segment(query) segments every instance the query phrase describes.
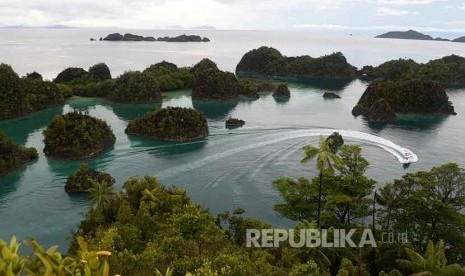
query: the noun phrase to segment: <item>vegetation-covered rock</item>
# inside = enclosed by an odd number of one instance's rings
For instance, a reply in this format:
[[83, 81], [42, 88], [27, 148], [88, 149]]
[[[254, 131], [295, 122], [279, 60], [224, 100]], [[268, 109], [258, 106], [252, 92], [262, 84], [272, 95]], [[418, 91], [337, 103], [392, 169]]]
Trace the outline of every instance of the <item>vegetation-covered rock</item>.
[[29, 73], [27, 73], [25, 77], [26, 79], [31, 80], [43, 80], [43, 79], [42, 75], [37, 72], [33, 71], [35, 72]]
[[290, 98], [291, 96], [289, 88], [285, 85], [279, 85], [274, 93], [273, 92], [273, 97], [278, 98]]
[[160, 88], [158, 84], [153, 79], [150, 75], [146, 73], [142, 73], [138, 71], [134, 71], [132, 72], [127, 72], [117, 78], [114, 89], [108, 94], [108, 99], [115, 102], [130, 103], [147, 103], [162, 102], [162, 96]]
[[38, 158], [38, 154], [36, 148], [26, 148], [15, 144], [11, 139], [7, 138], [4, 134], [0, 132], [0, 176], [2, 176], [10, 172], [11, 172], [25, 164]]
[[103, 80], [107, 80], [112, 78], [110, 70], [108, 66], [104, 63], [99, 63], [94, 65], [89, 68], [89, 75], [95, 80], [101, 81]]
[[38, 110], [53, 106], [59, 105], [63, 103], [68, 95], [62, 92], [56, 84], [49, 81], [43, 81], [39, 79], [34, 80], [25, 79], [23, 82], [23, 86], [27, 94], [28, 102], [33, 111]]
[[66, 95], [54, 84], [50, 82], [45, 82], [36, 76], [36, 78], [20, 78], [9, 65], [4, 64], [0, 64], [0, 119], [8, 119], [23, 116], [35, 111], [51, 106], [63, 103], [67, 95]]
[[154, 41], [156, 40], [152, 37], [144, 37], [139, 35], [135, 35], [130, 33], [127, 33], [123, 35], [119, 33], [112, 33], [103, 38], [104, 41]]
[[205, 59], [191, 69], [195, 77], [195, 82], [192, 93], [192, 100], [204, 100], [227, 101], [237, 101], [239, 98], [239, 83], [236, 77], [233, 73], [221, 71], [217, 67], [215, 63], [207, 59]]
[[67, 160], [72, 160], [90, 158], [95, 156], [107, 149], [111, 148], [115, 142], [115, 137], [111, 129], [105, 121], [93, 117], [81, 112], [73, 112], [60, 116], [56, 116], [44, 131], [44, 145], [45, 143], [44, 153], [48, 156], [58, 159]]
[[381, 98], [373, 104], [365, 115], [365, 117], [368, 121], [373, 122], [387, 123], [395, 121], [397, 116], [396, 115], [394, 111], [391, 107], [389, 103], [383, 98]]
[[465, 58], [457, 55], [450, 55], [436, 60], [432, 60], [425, 64], [417, 63], [411, 59], [407, 60], [403, 59], [388, 61], [376, 67], [370, 66], [366, 66], [360, 70], [359, 75], [363, 75], [370, 79], [399, 80], [408, 79], [412, 79], [412, 78], [439, 82], [444, 86], [450, 88], [465, 86]]
[[236, 68], [236, 73], [239, 75], [243, 73], [252, 73], [277, 76], [302, 77], [326, 77], [349, 78], [355, 78], [357, 71], [355, 67], [349, 64], [342, 53], [336, 53], [318, 58], [314, 58], [309, 56], [289, 57], [284, 56], [276, 49], [268, 47], [260, 47], [245, 54], [239, 63]]
[[112, 186], [115, 182], [115, 180], [110, 174], [90, 169], [87, 164], [81, 164], [80, 169], [75, 173], [68, 176], [67, 181], [65, 187], [65, 191], [68, 193], [78, 193], [87, 192], [93, 188], [97, 184], [103, 184], [107, 186], [107, 187]]
[[76, 96], [87, 97], [107, 97], [114, 90], [116, 81], [117, 80], [111, 79], [100, 81], [92, 81], [76, 83], [65, 85], [63, 85], [65, 90], [69, 90], [69, 94]]
[[32, 111], [30, 107], [27, 102], [27, 95], [26, 91], [22, 88], [22, 82], [20, 78], [13, 70], [9, 65], [4, 64], [0, 64], [0, 119], [4, 119], [16, 117], [25, 115]]
[[173, 37], [160, 37], [156, 40], [158, 41], [171, 42], [210, 42], [210, 39], [196, 35], [188, 35], [184, 34], [179, 36]]
[[209, 133], [207, 121], [203, 113], [202, 113], [190, 108], [172, 107], [168, 107], [147, 113], [144, 117], [135, 120], [129, 123], [125, 133], [138, 135], [165, 141], [185, 141], [198, 139], [206, 137]]
[[[405, 81], [376, 81], [371, 84], [364, 93], [358, 103], [354, 108], [352, 112], [354, 116], [363, 115], [371, 115], [375, 118], [384, 118], [380, 112], [389, 112], [390, 114], [386, 114], [387, 118], [393, 117], [390, 108], [397, 113], [439, 114], [451, 114], [455, 115], [454, 109], [444, 89], [441, 85], [435, 82], [422, 80], [407, 80]], [[378, 102], [383, 98], [385, 102]]]
[[326, 99], [339, 99], [342, 98], [338, 95], [334, 93], [329, 92], [325, 92], [323, 95], [323, 98]]
[[239, 93], [242, 96], [251, 99], [257, 99], [260, 97], [259, 93], [270, 92], [276, 91], [277, 87], [278, 89], [278, 84], [273, 82], [264, 80], [246, 79], [239, 79], [238, 85]]
[[154, 64], [147, 68], [142, 72], [152, 77], [154, 81], [158, 84], [162, 92], [168, 91], [172, 91], [184, 89], [193, 87], [195, 81], [194, 76], [188, 68], [178, 68], [175, 64], [164, 61], [160, 62], [161, 63]]
[[225, 127], [228, 129], [235, 129], [241, 127], [245, 125], [245, 122], [246, 121], [235, 118], [229, 118], [225, 123]]
[[205, 58], [203, 59], [192, 67], [191, 69], [191, 73], [195, 75], [203, 71], [208, 70], [219, 70], [216, 63], [211, 60], [207, 58]]
[[84, 81], [88, 79], [89, 77], [89, 73], [85, 70], [82, 68], [71, 67], [66, 69], [59, 73], [55, 79], [53, 81], [56, 83], [62, 83], [60, 84], [66, 83]]

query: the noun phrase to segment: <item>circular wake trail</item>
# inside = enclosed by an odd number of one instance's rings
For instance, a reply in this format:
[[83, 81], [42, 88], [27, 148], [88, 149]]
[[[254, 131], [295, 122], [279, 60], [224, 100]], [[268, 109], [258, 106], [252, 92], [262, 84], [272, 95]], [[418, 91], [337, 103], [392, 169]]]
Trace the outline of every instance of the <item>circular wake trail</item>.
[[311, 129], [307, 130], [298, 130], [281, 133], [272, 134], [264, 141], [258, 142], [217, 153], [204, 158], [163, 171], [156, 175], [161, 178], [171, 177], [181, 173], [200, 168], [210, 163], [220, 161], [226, 157], [242, 152], [252, 150], [256, 148], [271, 145], [285, 141], [295, 139], [309, 137], [328, 136], [335, 132], [341, 134], [343, 138], [349, 138], [362, 141], [369, 144], [379, 147], [396, 157], [400, 163], [405, 164], [418, 162], [418, 156], [410, 150], [396, 144], [391, 141], [371, 134], [355, 131], [331, 129]]

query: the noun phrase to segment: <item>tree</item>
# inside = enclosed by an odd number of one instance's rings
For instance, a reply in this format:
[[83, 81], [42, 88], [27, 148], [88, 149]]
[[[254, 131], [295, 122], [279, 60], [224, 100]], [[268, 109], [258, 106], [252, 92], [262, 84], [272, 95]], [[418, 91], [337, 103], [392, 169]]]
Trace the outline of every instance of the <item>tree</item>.
[[334, 174], [334, 168], [333, 164], [337, 166], [340, 165], [341, 162], [339, 158], [333, 151], [328, 141], [322, 136], [320, 136], [319, 144], [319, 148], [312, 146], [308, 145], [303, 147], [304, 157], [301, 161], [302, 165], [307, 163], [315, 158], [317, 159], [316, 166], [319, 171], [319, 176], [320, 180], [319, 185], [318, 203], [317, 222], [317, 226], [319, 229], [320, 225], [321, 205], [322, 191], [323, 173], [326, 172], [330, 174]]
[[379, 211], [380, 222], [384, 229], [398, 233], [408, 233], [409, 239], [416, 250], [424, 250], [428, 241], [437, 242], [442, 239], [449, 247], [447, 254], [451, 261], [464, 262], [465, 240], [463, 233], [465, 226], [465, 216], [462, 211], [465, 207], [465, 170], [454, 163], [449, 163], [438, 167], [433, 167], [430, 171], [424, 172], [409, 173], [380, 190], [380, 197], [377, 201], [385, 207]]
[[89, 203], [90, 201], [91, 206], [95, 207], [97, 211], [104, 211], [105, 209], [108, 205], [110, 201], [111, 196], [115, 195], [114, 194], [111, 187], [108, 186], [105, 182], [101, 182], [101, 183], [91, 179], [88, 179], [93, 182], [93, 186], [90, 190]]
[[436, 275], [440, 276], [461, 275], [465, 275], [465, 268], [461, 267], [456, 264], [451, 265], [447, 265], [447, 261], [445, 253], [445, 245], [443, 241], [439, 241], [435, 246], [432, 241], [429, 241], [427, 247], [424, 257], [420, 254], [409, 248], [405, 248], [408, 259], [404, 259], [398, 260], [399, 265], [405, 269], [409, 273], [414, 273], [414, 275]]

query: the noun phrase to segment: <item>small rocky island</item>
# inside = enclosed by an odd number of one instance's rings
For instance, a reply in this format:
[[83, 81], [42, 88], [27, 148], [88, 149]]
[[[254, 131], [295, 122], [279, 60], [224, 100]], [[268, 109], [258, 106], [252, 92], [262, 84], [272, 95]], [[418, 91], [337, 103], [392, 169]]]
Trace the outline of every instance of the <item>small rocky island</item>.
[[273, 94], [273, 97], [276, 98], [286, 98], [286, 99], [291, 97], [290, 91], [288, 87], [286, 87], [288, 86], [283, 84], [278, 86]]
[[188, 35], [184, 34], [179, 36], [173, 37], [160, 37], [156, 39], [152, 36], [148, 36], [146, 37], [129, 33], [123, 35], [119, 33], [112, 33], [103, 38], [103, 41], [146, 41], [153, 42], [157, 41], [170, 42], [210, 42], [210, 39], [206, 37], [202, 37], [197, 35]]
[[154, 103], [162, 101], [162, 96], [160, 88], [158, 83], [148, 74], [143, 72], [135, 71], [131, 71], [125, 73], [117, 78], [113, 89], [109, 93], [107, 97], [110, 101], [122, 103]]
[[436, 39], [431, 36], [412, 30], [407, 30], [409, 31], [395, 31], [387, 32], [387, 33], [376, 36], [375, 38], [379, 38], [400, 39], [421, 40], [441, 40], [450, 41], [446, 39], [438, 38]]
[[68, 176], [67, 181], [65, 187], [65, 191], [68, 193], [82, 193], [87, 192], [93, 188], [96, 183], [100, 184], [104, 184], [108, 187], [114, 185], [115, 180], [110, 174], [90, 169], [87, 164], [81, 164], [80, 169], [75, 173]]
[[84, 113], [75, 111], [61, 116], [56, 116], [44, 131], [44, 145], [45, 143], [44, 153], [50, 157], [61, 160], [74, 160], [91, 158], [110, 148], [114, 145], [116, 139], [111, 129], [105, 121], [92, 117]]
[[246, 121], [235, 118], [231, 118], [231, 116], [225, 123], [225, 127], [228, 129], [234, 129], [239, 128], [245, 125], [245, 122]]
[[342, 98], [338, 95], [334, 93], [330, 92], [326, 92], [323, 94], [323, 98], [326, 99], [339, 99]]
[[3, 133], [0, 133], [0, 176], [5, 175], [17, 169], [23, 165], [34, 160], [38, 159], [38, 154], [36, 148], [27, 148], [20, 146], [16, 144], [10, 139], [6, 137]]
[[170, 42], [210, 42], [210, 39], [206, 37], [201, 38], [203, 37], [196, 35], [188, 35], [184, 34], [179, 36], [173, 37], [161, 37], [157, 38], [157, 41]]
[[126, 133], [164, 141], [170, 141], [177, 142], [193, 140], [204, 138], [209, 135], [209, 130], [206, 118], [203, 113], [191, 108], [171, 107], [167, 107], [147, 113], [146, 115], [129, 123], [126, 129]]
[[409, 30], [407, 31], [393, 31], [382, 34], [375, 37], [376, 38], [400, 39], [417, 40], [428, 40], [433, 41], [460, 42], [464, 43], [465, 41], [465, 36], [457, 38], [452, 40], [444, 38], [438, 37], [435, 38], [429, 35], [424, 34], [413, 30]]
[[457, 38], [451, 41], [461, 43], [465, 43], [465, 36], [464, 36]]
[[42, 76], [36, 72], [29, 74], [23, 78], [20, 78], [8, 64], [0, 64], [0, 120], [5, 119], [9, 119], [24, 116], [36, 111], [46, 108], [62, 104], [68, 96], [67, 94], [62, 92], [57, 85], [51, 82], [42, 80]]
[[364, 115], [367, 120], [379, 122], [391, 122], [395, 117], [395, 113], [433, 114], [441, 114], [456, 115], [454, 108], [449, 100], [444, 88], [436, 82], [423, 80], [417, 80], [392, 81], [375, 81], [371, 83], [362, 96], [357, 105], [353, 108], [352, 113], [355, 116]]
[[193, 75], [195, 80], [192, 93], [192, 99], [196, 101], [202, 100], [232, 102], [237, 102], [242, 98], [255, 100], [259, 98], [259, 93], [266, 92], [272, 92], [277, 88], [277, 84], [269, 81], [245, 79], [238, 80], [236, 76], [233, 73], [220, 70], [214, 62], [209, 59], [205, 58], [191, 68], [191, 72]]
[[397, 81], [413, 78], [417, 79], [435, 81], [447, 88], [461, 88], [465, 87], [465, 58], [457, 55], [450, 55], [442, 58], [430, 61], [426, 63], [418, 63], [410, 59], [401, 59], [388, 61], [376, 67], [370, 66], [363, 67], [358, 73], [360, 77], [371, 80], [379, 79]]
[[339, 52], [316, 58], [308, 56], [288, 57], [284, 56], [277, 50], [273, 48], [264, 46], [257, 49], [251, 50], [244, 55], [236, 68], [236, 74], [239, 76], [259, 75], [272, 77], [276, 76], [287, 77], [294, 77], [311, 78], [315, 77], [334, 78], [345, 78], [352, 79], [356, 77], [357, 69], [353, 66], [349, 64], [343, 54]]

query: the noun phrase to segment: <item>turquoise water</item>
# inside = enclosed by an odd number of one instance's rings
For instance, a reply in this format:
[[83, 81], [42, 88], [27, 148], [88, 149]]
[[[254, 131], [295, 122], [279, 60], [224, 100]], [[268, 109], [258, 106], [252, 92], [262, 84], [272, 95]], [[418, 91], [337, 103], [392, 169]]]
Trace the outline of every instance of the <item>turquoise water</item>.
[[[326, 128], [352, 130], [375, 134], [415, 151], [421, 161], [410, 166], [407, 171], [425, 170], [449, 161], [465, 165], [465, 144], [461, 141], [465, 135], [463, 116], [465, 112], [465, 90], [448, 92], [459, 116], [422, 116], [402, 115], [395, 124], [387, 126], [373, 125], [351, 115], [351, 111], [368, 84], [357, 80], [349, 83], [313, 81], [302, 84], [290, 83], [291, 97], [288, 102], [278, 102], [270, 95], [263, 95], [259, 100], [251, 102], [227, 103], [192, 102], [189, 90], [165, 94], [162, 106], [176, 106], [193, 107], [205, 113], [208, 119], [211, 134], [207, 139], [188, 143], [166, 143], [125, 135], [124, 130], [129, 121], [161, 105], [136, 105], [112, 104], [100, 99], [72, 98], [65, 105], [41, 111], [19, 119], [0, 122], [0, 130], [20, 144], [38, 148], [40, 159], [0, 179], [0, 238], [8, 240], [12, 234], [22, 239], [33, 236], [46, 245], [61, 244], [66, 248], [68, 239], [88, 208], [86, 196], [70, 196], [65, 193], [64, 186], [67, 175], [78, 169], [80, 162], [65, 162], [48, 159], [43, 155], [43, 129], [54, 116], [75, 109], [87, 109], [91, 115], [107, 120], [117, 137], [114, 148], [86, 162], [93, 168], [108, 172], [116, 178], [115, 190], [120, 190], [125, 180], [132, 176], [154, 175], [167, 185], [179, 185], [187, 189], [188, 194], [197, 202], [215, 213], [240, 207], [245, 209], [248, 215], [263, 219], [277, 226], [288, 226], [292, 224], [273, 211], [273, 205], [281, 200], [272, 187], [272, 181], [279, 177], [315, 176], [316, 172], [312, 165], [304, 167], [300, 164], [302, 145], [317, 143], [317, 137], [296, 135], [303, 130]], [[63, 67], [71, 65], [86, 66], [105, 60], [113, 71], [119, 73], [127, 69], [140, 69], [149, 64], [165, 59], [183, 65], [188, 65], [205, 56], [211, 57], [225, 69], [232, 70], [246, 49], [266, 44], [280, 46], [288, 54], [313, 54], [326, 53], [338, 48], [348, 55], [349, 61], [357, 65], [378, 63], [386, 59], [405, 56], [423, 60], [451, 53], [465, 54], [465, 46], [435, 42], [421, 42], [375, 40], [364, 37], [355, 38], [324, 36], [312, 39], [307, 36], [278, 33], [247, 32], [243, 33], [213, 32], [206, 35], [215, 40], [209, 45], [125, 44], [109, 46], [89, 44], [88, 37], [104, 32], [77, 30], [51, 32], [49, 37], [40, 36], [42, 31], [29, 30], [25, 33], [1, 30], [0, 61], [11, 63], [20, 74], [36, 69], [50, 79]], [[372, 163], [368, 174], [377, 180], [379, 187], [406, 172], [396, 158], [382, 149], [359, 140], [349, 139], [349, 143], [362, 144], [364, 156]], [[224, 129], [224, 121], [229, 115], [247, 121], [243, 128], [232, 130]], [[321, 97], [325, 91], [337, 92], [342, 100], [325, 100]]]

